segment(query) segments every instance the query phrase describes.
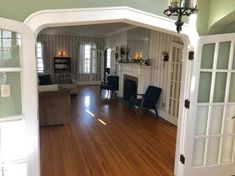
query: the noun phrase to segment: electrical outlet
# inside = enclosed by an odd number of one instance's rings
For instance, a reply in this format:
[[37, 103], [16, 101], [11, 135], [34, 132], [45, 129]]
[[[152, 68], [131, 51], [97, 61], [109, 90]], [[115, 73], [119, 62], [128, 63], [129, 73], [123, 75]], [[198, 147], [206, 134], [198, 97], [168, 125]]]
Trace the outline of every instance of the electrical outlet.
[[1, 97], [10, 97], [11, 95], [11, 90], [9, 89], [11, 89], [10, 86], [11, 85], [1, 85]]

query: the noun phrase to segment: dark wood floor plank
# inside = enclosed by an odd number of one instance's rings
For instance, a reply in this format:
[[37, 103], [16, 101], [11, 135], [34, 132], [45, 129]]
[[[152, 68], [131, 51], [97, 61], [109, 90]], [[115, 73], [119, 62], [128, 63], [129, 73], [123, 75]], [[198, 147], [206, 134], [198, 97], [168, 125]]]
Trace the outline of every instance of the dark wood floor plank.
[[105, 99], [104, 94], [100, 97], [96, 86], [81, 87], [77, 96], [72, 96], [72, 116], [68, 123], [63, 126], [53, 127], [44, 127], [40, 129], [41, 149], [41, 175], [44, 176], [172, 176], [173, 172], [175, 152], [176, 134], [176, 127], [161, 119], [156, 117], [153, 113], [147, 112], [140, 116], [137, 109], [134, 108], [130, 109], [128, 103], [119, 98]]

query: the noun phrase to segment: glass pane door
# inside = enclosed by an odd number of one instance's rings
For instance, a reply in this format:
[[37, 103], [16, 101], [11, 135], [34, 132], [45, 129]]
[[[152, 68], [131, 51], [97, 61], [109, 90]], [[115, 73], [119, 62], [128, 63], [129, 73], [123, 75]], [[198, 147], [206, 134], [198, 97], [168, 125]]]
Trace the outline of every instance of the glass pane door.
[[21, 38], [19, 33], [7, 30], [0, 29], [0, 175], [9, 176], [18, 175], [23, 176], [27, 176], [26, 151], [27, 148], [26, 143], [26, 130], [25, 121], [23, 118], [22, 93], [22, 83], [21, 52]]
[[[223, 164], [230, 164], [233, 162], [234, 144], [234, 131], [233, 131], [235, 120], [232, 120], [235, 115], [235, 107], [230, 105], [235, 103], [233, 100], [233, 90], [230, 88], [234, 85], [234, 80], [233, 76], [235, 71], [232, 67], [233, 58], [231, 57], [229, 62], [230, 49], [232, 50], [230, 41], [226, 42], [221, 42], [203, 45], [203, 47], [200, 76], [197, 108], [197, 112], [194, 136], [193, 158], [192, 167], [198, 167], [213, 166]], [[229, 122], [230, 128], [228, 128], [228, 120]]]
[[179, 108], [180, 89], [181, 85], [182, 65], [182, 51], [183, 45], [177, 43], [173, 43], [173, 41], [171, 44], [169, 61], [168, 70], [168, 88], [167, 93], [166, 112], [167, 112], [170, 119], [175, 119], [170, 121], [172, 122], [176, 125], [178, 120]]
[[21, 90], [21, 72], [22, 70], [20, 66], [20, 59], [21, 53], [20, 55], [21, 47], [21, 38], [19, 33], [7, 30], [0, 29], [0, 106], [0, 121], [1, 121], [7, 118], [8, 120], [10, 119], [21, 118], [22, 113]]
[[230, 35], [206, 37], [202, 38], [198, 48], [198, 59], [196, 57], [192, 79], [195, 78], [195, 87], [191, 88], [191, 96], [190, 111], [187, 121], [188, 119], [186, 146], [189, 150], [186, 151], [188, 162], [186, 162], [185, 171], [185, 175], [189, 175], [194, 176], [198, 175], [203, 176], [211, 175], [220, 176], [230, 176], [235, 174], [235, 113], [235, 98], [234, 94], [235, 82], [235, 70], [234, 66], [235, 60], [234, 53], [235, 47], [235, 35]]

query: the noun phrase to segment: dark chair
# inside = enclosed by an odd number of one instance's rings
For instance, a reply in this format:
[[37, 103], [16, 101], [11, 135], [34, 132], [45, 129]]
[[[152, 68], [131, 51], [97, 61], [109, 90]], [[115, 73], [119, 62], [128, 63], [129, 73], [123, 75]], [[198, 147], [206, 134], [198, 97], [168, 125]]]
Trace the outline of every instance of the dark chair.
[[[156, 104], [159, 99], [160, 95], [162, 89], [158, 87], [152, 86], [148, 86], [148, 87], [145, 94], [136, 94], [136, 95], [131, 97], [129, 100], [131, 106], [136, 106], [140, 108], [141, 110], [144, 109], [154, 109], [157, 116], [158, 116], [158, 113], [156, 108]], [[141, 98], [138, 98], [138, 96], [141, 96]]]
[[107, 77], [107, 82], [102, 83], [100, 87], [100, 95], [102, 90], [103, 89], [108, 90], [108, 95], [109, 95], [111, 91], [111, 98], [113, 94], [113, 93], [119, 89], [119, 78], [120, 77], [111, 75]]

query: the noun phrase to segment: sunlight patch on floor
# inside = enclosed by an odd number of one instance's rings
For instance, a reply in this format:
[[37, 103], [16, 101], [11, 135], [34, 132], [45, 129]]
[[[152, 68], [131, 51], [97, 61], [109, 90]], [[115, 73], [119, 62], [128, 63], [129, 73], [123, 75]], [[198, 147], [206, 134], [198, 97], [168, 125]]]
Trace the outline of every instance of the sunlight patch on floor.
[[[95, 117], [95, 114], [90, 111], [87, 109], [84, 110], [93, 117]], [[106, 125], [106, 122], [105, 122], [99, 118], [97, 119], [101, 124]]]
[[99, 119], [98, 120], [101, 124], [106, 125], [106, 124], [103, 120]]
[[93, 113], [87, 109], [84, 110], [93, 117], [95, 117], [94, 113]]

